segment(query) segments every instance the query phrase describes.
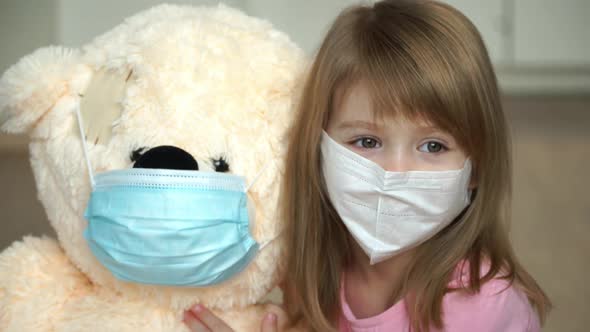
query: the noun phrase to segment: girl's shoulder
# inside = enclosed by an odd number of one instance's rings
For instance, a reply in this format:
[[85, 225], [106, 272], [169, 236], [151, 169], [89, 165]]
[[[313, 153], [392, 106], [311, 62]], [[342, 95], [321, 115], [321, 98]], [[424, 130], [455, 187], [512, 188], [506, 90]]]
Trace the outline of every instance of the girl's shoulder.
[[[499, 275], [482, 284], [479, 293], [470, 293], [460, 289], [469, 283], [469, 267], [468, 262], [463, 262], [458, 265], [449, 287], [457, 290], [447, 293], [443, 300], [443, 320], [445, 324], [445, 330], [454, 331], [513, 331], [517, 332], [524, 331], [540, 331], [540, 324], [538, 316], [531, 305], [526, 295], [513, 283]], [[489, 271], [489, 264], [483, 263], [480, 272], [481, 277]]]

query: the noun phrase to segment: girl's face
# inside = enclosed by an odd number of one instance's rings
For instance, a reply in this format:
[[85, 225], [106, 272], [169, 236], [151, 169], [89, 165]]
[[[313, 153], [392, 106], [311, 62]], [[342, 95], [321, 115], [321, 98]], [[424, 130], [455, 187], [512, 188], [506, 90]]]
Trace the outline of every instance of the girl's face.
[[360, 83], [350, 88], [346, 95], [336, 94], [335, 106], [330, 115], [326, 131], [334, 140], [356, 153], [376, 163], [388, 171], [436, 171], [462, 169], [467, 156], [451, 135], [423, 121], [413, 121], [400, 117], [386, 117], [381, 121], [374, 116], [369, 92], [364, 84]]

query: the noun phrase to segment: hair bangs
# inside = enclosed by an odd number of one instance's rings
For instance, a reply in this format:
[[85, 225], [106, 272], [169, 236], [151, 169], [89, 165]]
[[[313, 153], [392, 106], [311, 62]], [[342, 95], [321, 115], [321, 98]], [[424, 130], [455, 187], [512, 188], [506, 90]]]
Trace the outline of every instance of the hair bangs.
[[426, 123], [451, 134], [461, 146], [466, 147], [469, 135], [465, 130], [468, 122], [466, 113], [468, 109], [461, 93], [463, 86], [461, 77], [457, 77], [456, 70], [452, 70], [454, 60], [445, 54], [440, 54], [441, 45], [427, 28], [417, 23], [408, 25], [391, 23], [396, 25], [391, 31], [397, 31], [397, 34], [385, 33], [380, 29], [384, 22], [368, 23], [362, 34], [358, 35], [355, 63], [351, 63], [347, 73], [345, 90], [359, 81], [367, 84], [371, 94], [373, 110], [377, 119], [382, 120], [389, 118], [402, 117], [408, 120]]

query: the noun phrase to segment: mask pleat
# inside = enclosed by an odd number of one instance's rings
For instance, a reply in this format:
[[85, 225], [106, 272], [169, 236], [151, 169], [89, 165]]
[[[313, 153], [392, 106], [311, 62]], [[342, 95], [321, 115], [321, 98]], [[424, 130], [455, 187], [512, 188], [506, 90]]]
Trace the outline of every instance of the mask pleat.
[[100, 262], [121, 280], [160, 285], [183, 286], [205, 286], [227, 280], [247, 266], [258, 250], [258, 244], [253, 240], [249, 231], [251, 221], [248, 212], [248, 201], [245, 191], [244, 178], [228, 175], [186, 171], [162, 170], [140, 170], [109, 171], [96, 176], [96, 185], [91, 195], [85, 214], [89, 224], [84, 233], [91, 250]]

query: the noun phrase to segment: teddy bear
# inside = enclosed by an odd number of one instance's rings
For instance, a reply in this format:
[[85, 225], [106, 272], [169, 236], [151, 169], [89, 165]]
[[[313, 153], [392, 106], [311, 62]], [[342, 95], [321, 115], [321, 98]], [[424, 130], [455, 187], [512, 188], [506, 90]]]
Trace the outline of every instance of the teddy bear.
[[281, 281], [285, 254], [283, 224], [279, 214], [279, 195], [286, 142], [305, 56], [299, 47], [269, 23], [223, 5], [202, 7], [161, 5], [129, 17], [123, 23], [79, 49], [54, 46], [39, 49], [9, 68], [0, 79], [0, 128], [7, 133], [26, 133], [30, 136], [29, 154], [39, 196], [57, 238], [27, 236], [0, 252], [0, 331], [189, 331], [182, 321], [183, 311], [198, 303], [206, 306], [237, 331], [257, 331], [268, 308], [263, 299]]

